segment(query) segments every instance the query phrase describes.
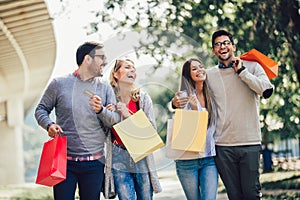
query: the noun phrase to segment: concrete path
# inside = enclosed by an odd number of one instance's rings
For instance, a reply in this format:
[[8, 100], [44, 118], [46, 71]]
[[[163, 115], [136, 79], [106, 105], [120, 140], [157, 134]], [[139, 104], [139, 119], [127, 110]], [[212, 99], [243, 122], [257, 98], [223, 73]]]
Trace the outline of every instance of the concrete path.
[[[165, 155], [164, 148], [160, 149], [160, 150], [155, 152], [154, 155], [156, 166], [159, 178], [163, 190], [161, 193], [155, 194], [154, 195], [154, 200], [184, 200], [186, 199], [182, 188], [176, 174], [175, 163], [173, 160], [168, 159]], [[221, 193], [217, 195], [217, 200], [228, 200], [227, 195], [223, 193]]]
[[[158, 173], [163, 190], [163, 192], [156, 194], [154, 194], [154, 200], [182, 200], [186, 199], [183, 192], [182, 188], [178, 179], [177, 178], [175, 170], [171, 166], [168, 170], [164, 170], [158, 171]], [[219, 193], [217, 196], [217, 200], [228, 200], [227, 195], [224, 193]]]

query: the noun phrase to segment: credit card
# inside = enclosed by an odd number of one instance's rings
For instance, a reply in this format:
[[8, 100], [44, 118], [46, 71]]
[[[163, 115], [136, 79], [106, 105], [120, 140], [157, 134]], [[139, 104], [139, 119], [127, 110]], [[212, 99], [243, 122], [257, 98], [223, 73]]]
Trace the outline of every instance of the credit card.
[[90, 97], [96, 94], [94, 94], [94, 93], [89, 90], [86, 89], [84, 92], [84, 94]]

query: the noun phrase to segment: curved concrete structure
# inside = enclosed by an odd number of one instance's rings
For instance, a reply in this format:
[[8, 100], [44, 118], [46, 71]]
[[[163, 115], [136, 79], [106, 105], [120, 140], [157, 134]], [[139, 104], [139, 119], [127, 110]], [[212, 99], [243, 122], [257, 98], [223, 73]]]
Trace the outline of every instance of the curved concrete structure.
[[56, 44], [52, 22], [46, 4], [43, 0], [0, 0], [0, 45], [1, 49], [0, 56], [0, 149], [0, 184], [19, 183], [24, 182], [23, 142], [22, 137], [22, 131], [24, 115], [41, 94], [45, 87], [50, 77], [55, 64], [56, 50]]

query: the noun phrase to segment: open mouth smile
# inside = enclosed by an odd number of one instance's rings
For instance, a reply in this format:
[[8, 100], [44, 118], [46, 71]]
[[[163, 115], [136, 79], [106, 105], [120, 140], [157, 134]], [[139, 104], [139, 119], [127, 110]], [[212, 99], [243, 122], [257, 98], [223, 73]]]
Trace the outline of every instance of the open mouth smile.
[[126, 76], [128, 77], [126, 78], [129, 78], [135, 80], [135, 76], [130, 74]]

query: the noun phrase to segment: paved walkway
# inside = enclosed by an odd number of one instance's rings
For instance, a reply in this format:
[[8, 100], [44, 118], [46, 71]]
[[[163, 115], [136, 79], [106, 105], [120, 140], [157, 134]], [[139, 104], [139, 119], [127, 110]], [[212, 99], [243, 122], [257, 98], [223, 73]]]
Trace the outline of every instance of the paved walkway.
[[[154, 200], [182, 200], [186, 199], [183, 192], [182, 188], [178, 179], [177, 178], [175, 170], [171, 166], [168, 170], [164, 170], [158, 171], [158, 174], [160, 178], [160, 182], [162, 186], [163, 190], [163, 192], [156, 194], [154, 194]], [[217, 200], [226, 200], [228, 199], [226, 194], [224, 193], [219, 193], [217, 196]]]
[[[154, 200], [185, 200], [185, 197], [179, 181], [177, 178], [174, 165], [170, 165], [167, 169], [159, 170], [158, 169], [158, 173], [163, 191], [160, 193], [154, 195]], [[20, 185], [2, 186], [0, 190], [0, 200], [8, 200], [13, 199], [10, 197], [16, 197], [16, 196], [20, 197], [20, 194], [25, 192], [26, 194], [33, 193], [27, 198], [36, 197], [31, 199], [48, 199], [52, 197], [52, 188], [38, 185], [33, 183], [28, 183]], [[217, 200], [227, 200], [227, 195], [223, 193], [217, 195]], [[38, 189], [38, 193], [44, 194], [41, 196], [48, 198], [38, 198], [36, 193]], [[100, 200], [105, 200], [102, 196]]]
[[[176, 174], [175, 165], [174, 161], [166, 159], [162, 152], [158, 152], [155, 157], [156, 161], [157, 170], [159, 178], [163, 191], [160, 193], [154, 195], [154, 200], [184, 200], [186, 199], [183, 192], [182, 188]], [[52, 198], [52, 189], [48, 187], [42, 186], [32, 183], [27, 183], [23, 185], [9, 186], [0, 188], [0, 200], [8, 200], [12, 198], [9, 198], [18, 194], [22, 193], [25, 191], [30, 192], [28, 191], [33, 191], [33, 192], [37, 190], [43, 194], [48, 194]], [[217, 200], [228, 200], [227, 195], [223, 193], [217, 194]], [[35, 198], [37, 195], [35, 192]], [[101, 200], [105, 198], [101, 197]]]
[[[173, 160], [170, 160], [165, 157], [164, 149], [161, 150], [156, 152], [155, 151], [155, 156], [154, 156], [158, 172], [159, 179], [163, 190], [161, 193], [155, 194], [154, 195], [154, 200], [182, 200], [186, 199], [183, 191], [179, 181], [176, 175], [175, 164]], [[217, 196], [217, 200], [228, 200], [227, 195], [224, 193], [219, 193]]]

